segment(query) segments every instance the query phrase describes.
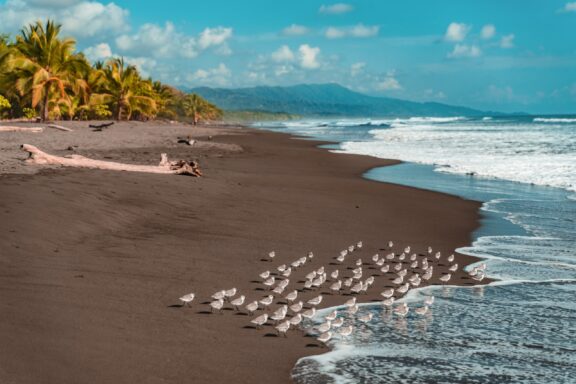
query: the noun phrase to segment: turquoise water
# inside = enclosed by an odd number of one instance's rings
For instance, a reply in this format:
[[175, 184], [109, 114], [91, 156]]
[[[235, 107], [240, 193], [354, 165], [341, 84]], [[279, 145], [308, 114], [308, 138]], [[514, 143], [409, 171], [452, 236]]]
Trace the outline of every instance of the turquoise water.
[[355, 322], [358, 331], [348, 340], [333, 340], [333, 351], [322, 355], [301, 359], [293, 370], [295, 381], [302, 383], [576, 383], [576, 233], [575, 168], [576, 119], [565, 117], [559, 120], [516, 118], [500, 122], [495, 119], [416, 119], [411, 124], [410, 119], [372, 122], [350, 120], [330, 122], [308, 121], [267, 128], [336, 141], [335, 150], [416, 161], [369, 171], [364, 177], [443, 192], [482, 202], [483, 220], [472, 245], [458, 251], [484, 258], [488, 266], [488, 275], [500, 281], [485, 287], [431, 287], [411, 292], [405, 300], [419, 303], [424, 295], [434, 294], [437, 298], [428, 316], [418, 317], [411, 313], [404, 320], [394, 317], [378, 305], [364, 305], [360, 311], [373, 311], [375, 319], [366, 325]]

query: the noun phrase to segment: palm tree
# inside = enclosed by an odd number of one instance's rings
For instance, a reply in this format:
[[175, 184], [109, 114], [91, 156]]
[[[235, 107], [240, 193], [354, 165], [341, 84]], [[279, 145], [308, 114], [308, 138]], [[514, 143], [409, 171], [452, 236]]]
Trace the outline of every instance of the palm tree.
[[198, 95], [196, 94], [186, 94], [181, 100], [181, 107], [186, 117], [192, 117], [195, 126], [200, 120], [214, 120], [218, 119], [222, 117], [222, 111], [214, 105], [210, 103]]
[[156, 112], [156, 103], [152, 95], [152, 86], [149, 82], [142, 80], [136, 68], [131, 65], [126, 65], [123, 58], [116, 58], [108, 61], [103, 68], [103, 80], [99, 90], [92, 96], [102, 103], [111, 104], [115, 119], [120, 120], [124, 117], [129, 120], [135, 112], [139, 113], [142, 117], [152, 117]]
[[73, 92], [73, 88], [77, 89], [81, 84], [74, 84], [80, 73], [86, 70], [89, 66], [83, 55], [74, 53], [75, 49], [75, 42], [72, 38], [58, 39], [61, 26], [49, 20], [44, 25], [39, 21], [24, 28], [16, 38], [16, 43], [11, 46], [6, 63], [10, 71], [4, 71], [4, 80], [11, 84], [20, 97], [27, 99], [33, 108], [40, 106], [40, 115], [43, 122], [49, 118], [50, 105], [57, 105], [70, 102], [68, 92]]

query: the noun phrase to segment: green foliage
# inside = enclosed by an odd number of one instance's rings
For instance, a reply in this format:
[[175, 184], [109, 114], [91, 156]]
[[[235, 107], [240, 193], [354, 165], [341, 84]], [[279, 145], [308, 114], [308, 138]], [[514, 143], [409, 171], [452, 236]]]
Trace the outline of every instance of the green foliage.
[[22, 116], [31, 118], [36, 117], [38, 111], [42, 120], [53, 119], [132, 119], [146, 120], [158, 117], [173, 119], [183, 119], [190, 118], [196, 123], [203, 120], [221, 119], [222, 111], [197, 95], [187, 95], [174, 88], [151, 79], [143, 79], [135, 66], [125, 63], [124, 58], [117, 58], [104, 62], [97, 62], [91, 67], [82, 53], [77, 53], [74, 38], [60, 38], [61, 25], [49, 20], [44, 23], [39, 21], [24, 27], [14, 41], [10, 41], [9, 36], [0, 34], [0, 86], [6, 99], [11, 102], [12, 108], [8, 107], [15, 117]]
[[7, 100], [4, 96], [0, 95], [0, 111], [11, 108], [11, 105], [8, 99]]
[[37, 117], [37, 113], [35, 109], [26, 107], [22, 109], [23, 117], [25, 117], [27, 119], [33, 119]]
[[229, 122], [244, 122], [267, 121], [283, 121], [296, 120], [302, 118], [301, 116], [297, 115], [284, 113], [280, 112], [276, 113], [274, 112], [252, 111], [224, 111], [223, 120]]

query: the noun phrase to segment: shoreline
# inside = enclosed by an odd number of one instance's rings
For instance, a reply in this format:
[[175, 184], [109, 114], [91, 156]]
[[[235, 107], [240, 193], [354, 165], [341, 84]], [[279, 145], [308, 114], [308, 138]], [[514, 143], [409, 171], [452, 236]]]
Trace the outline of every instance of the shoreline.
[[[226, 311], [223, 315], [202, 313], [210, 309], [204, 303], [214, 291], [235, 286], [252, 299], [266, 295], [254, 281], [262, 271], [314, 251], [313, 266], [328, 265], [339, 250], [362, 239], [366, 248], [358, 255], [367, 260], [390, 240], [422, 250], [429, 244], [445, 253], [470, 243], [472, 231], [479, 225], [479, 204], [449, 195], [365, 179], [361, 176], [372, 167], [397, 164], [393, 161], [336, 153], [318, 147], [322, 142], [295, 139], [285, 134], [227, 127], [232, 135], [218, 135], [218, 129], [199, 135], [200, 145], [191, 148], [161, 142], [174, 137], [179, 128], [162, 133], [160, 143], [129, 149], [88, 149], [83, 154], [141, 164], [166, 148], [171, 158], [193, 155], [199, 159], [206, 176], [197, 180], [185, 177], [86, 170], [46, 170], [32, 176], [16, 175], [2, 176], [0, 188], [4, 208], [0, 214], [0, 262], [7, 274], [0, 280], [0, 306], [10, 316], [0, 324], [0, 339], [16, 353], [0, 355], [6, 365], [0, 376], [10, 382], [81, 382], [90, 376], [94, 382], [181, 382], [184, 378], [197, 382], [258, 382], [289, 383], [291, 370], [299, 357], [325, 352], [322, 348], [306, 346], [315, 342], [292, 330], [288, 338], [264, 337], [274, 329], [257, 330], [246, 328], [251, 318]], [[193, 290], [198, 295], [191, 308], [173, 308], [179, 296]], [[266, 263], [259, 260], [271, 250], [277, 251], [279, 263]], [[327, 296], [321, 307], [341, 304], [348, 298]], [[365, 295], [363, 302], [376, 299], [384, 282]], [[476, 259], [459, 255], [457, 259], [462, 266]], [[24, 368], [31, 362], [37, 369], [34, 373]], [[471, 283], [460, 275], [459, 283]], [[272, 379], [266, 372], [278, 372]], [[42, 233], [42, 239], [29, 234]]]

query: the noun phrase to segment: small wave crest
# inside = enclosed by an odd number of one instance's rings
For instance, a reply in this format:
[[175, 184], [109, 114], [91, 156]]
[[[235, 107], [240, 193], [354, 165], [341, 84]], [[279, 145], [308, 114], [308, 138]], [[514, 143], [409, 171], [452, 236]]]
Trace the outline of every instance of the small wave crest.
[[547, 123], [576, 123], [576, 118], [534, 118], [533, 120], [534, 122]]

